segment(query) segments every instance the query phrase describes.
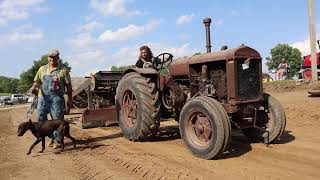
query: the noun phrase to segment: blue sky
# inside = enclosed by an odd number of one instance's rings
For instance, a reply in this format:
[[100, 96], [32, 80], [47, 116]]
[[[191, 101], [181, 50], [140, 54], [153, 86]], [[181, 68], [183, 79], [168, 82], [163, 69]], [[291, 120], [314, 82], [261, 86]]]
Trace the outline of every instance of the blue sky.
[[[61, 54], [61, 58], [69, 63], [72, 67], [71, 76], [84, 76], [99, 70], [109, 70], [112, 65], [118, 65], [135, 64], [138, 54], [138, 48], [142, 45], [149, 45], [155, 54], [166, 52], [172, 53], [176, 58], [191, 55], [197, 52], [205, 52], [205, 35], [202, 21], [204, 17], [211, 17], [213, 21], [211, 28], [213, 50], [218, 51], [222, 45], [227, 45], [231, 48], [241, 45], [242, 43], [258, 50], [263, 58], [269, 56], [270, 49], [279, 43], [287, 43], [300, 49], [304, 54], [308, 54], [309, 42], [308, 4], [306, 0], [284, 0], [280, 1], [272, 0], [265, 1], [233, 0], [226, 1], [220, 0], [182, 1], [176, 0], [72, 0], [65, 1], [58, 0], [0, 0], [0, 47], [1, 61], [0, 76], [19, 77], [22, 71], [31, 67], [33, 60], [37, 60], [51, 48], [58, 48]], [[316, 35], [320, 38], [320, 15], [319, 11], [320, 1], [315, 0]], [[264, 66], [264, 71], [268, 70]]]

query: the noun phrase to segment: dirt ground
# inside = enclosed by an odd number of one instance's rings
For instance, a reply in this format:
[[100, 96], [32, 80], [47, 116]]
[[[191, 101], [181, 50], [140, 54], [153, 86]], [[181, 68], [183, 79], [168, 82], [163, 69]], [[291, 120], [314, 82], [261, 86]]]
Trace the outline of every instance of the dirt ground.
[[125, 139], [117, 126], [91, 129], [81, 129], [77, 126], [71, 125], [71, 133], [78, 141], [77, 149], [72, 149], [70, 141], [66, 139], [67, 144], [65, 152], [59, 153], [48, 146], [43, 153], [38, 153], [41, 145], [36, 146], [30, 156], [26, 155], [28, 149], [35, 139], [29, 131], [22, 137], [17, 137], [16, 133], [18, 124], [25, 119], [26, 107], [6, 110], [0, 110], [0, 179], [111, 179], [214, 179], [320, 179], [320, 110], [320, 97], [308, 97], [305, 90], [299, 89], [295, 91], [270, 93], [281, 102], [285, 109], [287, 117], [287, 125], [285, 133], [277, 143], [269, 146], [262, 144], [250, 144], [240, 132], [234, 132], [229, 150], [219, 160], [205, 160], [194, 157], [186, 148], [179, 136], [177, 123], [173, 121], [162, 122], [159, 134], [152, 142], [131, 142]]

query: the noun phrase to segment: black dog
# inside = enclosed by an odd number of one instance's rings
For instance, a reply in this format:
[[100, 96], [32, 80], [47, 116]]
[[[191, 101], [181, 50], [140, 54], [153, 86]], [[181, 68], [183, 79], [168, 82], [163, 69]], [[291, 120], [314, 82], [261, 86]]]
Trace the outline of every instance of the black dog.
[[41, 153], [44, 151], [45, 147], [45, 137], [48, 136], [52, 135], [53, 131], [57, 130], [59, 133], [61, 140], [61, 151], [65, 150], [64, 149], [64, 136], [65, 136], [72, 140], [73, 144], [74, 144], [74, 148], [76, 147], [76, 143], [74, 138], [69, 134], [70, 127], [68, 122], [63, 120], [56, 120], [40, 122], [32, 122], [30, 119], [28, 122], [24, 122], [19, 125], [18, 130], [18, 136], [23, 136], [28, 129], [32, 132], [32, 133], [37, 139], [31, 146], [27, 154], [28, 155], [30, 154], [32, 149], [36, 145], [41, 141], [42, 141], [42, 150], [39, 152]]

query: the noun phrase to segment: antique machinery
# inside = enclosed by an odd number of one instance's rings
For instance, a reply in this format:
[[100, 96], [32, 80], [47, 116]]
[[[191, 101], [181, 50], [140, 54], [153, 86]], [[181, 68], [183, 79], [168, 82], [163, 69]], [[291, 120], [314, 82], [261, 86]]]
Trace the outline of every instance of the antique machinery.
[[[263, 92], [262, 83], [262, 59], [259, 53], [254, 49], [244, 45], [229, 50], [225, 45], [220, 52], [211, 52], [210, 35], [210, 17], [203, 20], [206, 28], [207, 44], [207, 53], [174, 60], [172, 55], [167, 53], [160, 54], [156, 59], [161, 59], [154, 64], [154, 68], [133, 68], [124, 72], [117, 87], [116, 100], [119, 124], [125, 137], [133, 141], [144, 141], [150, 139], [156, 134], [160, 124], [160, 117], [165, 110], [178, 120], [181, 137], [188, 148], [195, 156], [206, 159], [216, 158], [223, 153], [228, 144], [231, 137], [231, 128], [240, 128], [251, 141], [261, 141], [265, 143], [271, 143], [278, 139], [284, 131], [286, 123], [286, 118], [284, 110], [276, 99], [270, 95]], [[169, 69], [169, 74], [163, 75], [158, 72], [165, 68]]]
[[87, 79], [82, 78], [74, 79], [73, 82], [75, 85], [73, 92], [73, 103], [75, 107], [83, 108], [79, 121], [79, 125], [84, 128], [107, 126], [111, 124], [117, 123], [117, 116], [115, 108], [115, 97], [116, 89], [117, 85], [122, 73], [120, 72], [104, 71], [100, 71], [90, 75], [91, 76], [86, 78]]

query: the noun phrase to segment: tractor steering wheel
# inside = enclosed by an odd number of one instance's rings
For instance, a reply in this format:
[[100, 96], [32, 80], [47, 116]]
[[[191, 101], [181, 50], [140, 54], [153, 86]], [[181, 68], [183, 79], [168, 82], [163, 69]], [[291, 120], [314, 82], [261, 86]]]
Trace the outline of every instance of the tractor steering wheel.
[[171, 63], [173, 59], [173, 55], [169, 53], [162, 53], [160, 54], [156, 57], [154, 59], [152, 63], [154, 68], [157, 70], [159, 70], [169, 67], [169, 66]]

